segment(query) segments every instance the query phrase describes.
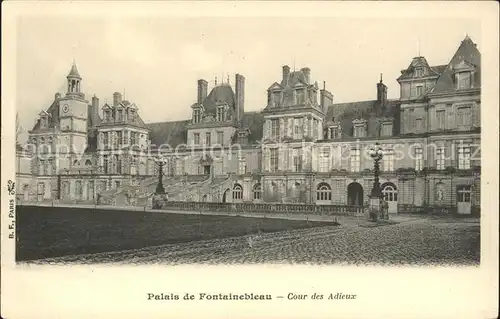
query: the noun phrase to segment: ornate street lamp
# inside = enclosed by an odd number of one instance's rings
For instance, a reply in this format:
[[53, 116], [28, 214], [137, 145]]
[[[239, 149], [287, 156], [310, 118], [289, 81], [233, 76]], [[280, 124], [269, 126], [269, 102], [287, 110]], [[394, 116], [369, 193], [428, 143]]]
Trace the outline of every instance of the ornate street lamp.
[[159, 166], [158, 183], [155, 192], [156, 195], [161, 195], [165, 194], [165, 190], [162, 183], [163, 175], [163, 168], [166, 162], [166, 160], [161, 157], [158, 157], [154, 159], [156, 164]]
[[[380, 187], [379, 177], [380, 173], [380, 162], [383, 157], [383, 151], [378, 142], [371, 148], [368, 153], [374, 162], [374, 181], [370, 196], [370, 211], [375, 214], [369, 217], [370, 220], [376, 220], [376, 216], [383, 212], [381, 208], [381, 203], [382, 193]], [[382, 213], [381, 217], [384, 218], [383, 213]]]

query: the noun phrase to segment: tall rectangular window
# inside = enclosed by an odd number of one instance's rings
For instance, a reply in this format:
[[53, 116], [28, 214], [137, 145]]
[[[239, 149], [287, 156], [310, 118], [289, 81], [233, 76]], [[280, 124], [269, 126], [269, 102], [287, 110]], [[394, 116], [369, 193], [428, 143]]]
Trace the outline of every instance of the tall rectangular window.
[[467, 89], [471, 88], [471, 73], [469, 72], [462, 72], [457, 75], [458, 77], [458, 89], [460, 90]]
[[122, 110], [118, 110], [117, 121], [121, 122], [123, 119], [123, 115], [122, 117], [123, 112]]
[[122, 146], [123, 138], [123, 133], [122, 131], [118, 131], [117, 134], [117, 146], [120, 147]]
[[197, 109], [193, 111], [193, 123], [195, 123], [195, 124], [200, 122], [201, 120], [201, 115], [200, 110]]
[[105, 148], [108, 148], [109, 146], [109, 132], [104, 132], [103, 135], [103, 143]]
[[417, 85], [416, 88], [416, 96], [419, 97], [423, 95], [423, 86], [421, 85]]
[[471, 165], [470, 162], [471, 153], [471, 149], [469, 145], [460, 145], [458, 148], [458, 168], [461, 169], [470, 169]]
[[271, 137], [274, 139], [278, 139], [280, 134], [279, 119], [272, 119], [271, 122]]
[[302, 149], [300, 148], [294, 148], [293, 151], [293, 163], [294, 171], [297, 172], [301, 172], [302, 170]]
[[278, 149], [276, 148], [272, 148], [274, 149], [270, 149], [270, 163], [271, 167], [270, 168], [272, 172], [274, 172], [278, 171], [278, 159]]
[[339, 128], [335, 126], [336, 127], [331, 127], [330, 130], [330, 138], [333, 139], [339, 138], [340, 136]]
[[136, 143], [136, 132], [131, 131], [130, 134], [130, 145], [135, 145]]
[[322, 149], [320, 154], [319, 161], [319, 171], [322, 172], [328, 172], [330, 169], [330, 149]]
[[45, 171], [46, 165], [45, 167], [45, 162], [44, 160], [40, 160], [39, 166], [40, 168], [40, 173], [38, 174], [43, 175], [47, 174], [46, 173]]
[[319, 121], [317, 119], [313, 119], [312, 136], [312, 138], [319, 138], [318, 135], [318, 125]]
[[470, 106], [467, 106], [463, 107], [459, 107], [457, 110], [457, 124], [460, 126], [467, 126], [472, 124], [472, 115], [471, 108]]
[[108, 155], [104, 155], [103, 158], [103, 164], [104, 174], [108, 174], [110, 170], [109, 169], [109, 164]]
[[224, 109], [222, 107], [218, 107], [216, 113], [217, 122], [218, 121], [224, 121]]
[[417, 118], [415, 122], [415, 128], [416, 132], [422, 132], [423, 128], [423, 119], [421, 118]]
[[354, 172], [359, 172], [360, 170], [360, 150], [358, 149], [351, 149], [350, 160], [351, 171]]
[[305, 103], [305, 94], [304, 89], [297, 89], [296, 92], [297, 104], [301, 105]]
[[419, 67], [415, 69], [415, 76], [418, 77], [422, 77], [424, 74], [424, 69], [421, 67]]
[[445, 123], [445, 110], [439, 110], [437, 111], [436, 112], [436, 128], [441, 130], [446, 128]]
[[200, 143], [200, 133], [194, 133], [194, 143], [195, 145], [199, 145]]
[[392, 150], [388, 150], [383, 156], [383, 171], [390, 172], [394, 171], [394, 153]]
[[221, 145], [223, 145], [223, 132], [217, 132], [217, 143]]
[[211, 144], [211, 134], [210, 132], [206, 132], [206, 137], [205, 144], [208, 146], [212, 145]]
[[294, 130], [293, 135], [294, 139], [300, 139], [302, 138], [303, 128], [303, 124], [302, 126], [303, 119], [301, 118], [294, 118]]
[[274, 106], [278, 107], [281, 103], [281, 92], [273, 92], [273, 100]]
[[416, 148], [415, 149], [415, 170], [419, 171], [422, 170], [423, 166], [423, 149], [420, 147]]
[[445, 151], [444, 147], [438, 147], [436, 150], [436, 168], [439, 170], [443, 170], [445, 167]]
[[392, 123], [384, 123], [382, 124], [381, 135], [384, 136], [392, 136]]

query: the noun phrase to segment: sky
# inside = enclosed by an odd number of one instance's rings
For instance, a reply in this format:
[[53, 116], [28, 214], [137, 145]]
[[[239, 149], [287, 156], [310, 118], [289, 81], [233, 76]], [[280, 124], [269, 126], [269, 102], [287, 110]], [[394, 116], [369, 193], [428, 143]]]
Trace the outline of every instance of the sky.
[[376, 99], [376, 84], [382, 72], [389, 98], [399, 98], [399, 86], [396, 80], [402, 70], [408, 67], [413, 57], [420, 55], [425, 56], [430, 65], [447, 64], [467, 33], [481, 50], [481, 25], [477, 20], [453, 19], [366, 19], [313, 17], [237, 17], [205, 17], [201, 18], [171, 17], [150, 17], [106, 18], [46, 16], [24, 16], [17, 21], [17, 107], [21, 125], [25, 131], [31, 129], [39, 112], [49, 107], [56, 92], [66, 92], [66, 77], [74, 59], [82, 77], [82, 90], [89, 101], [94, 94], [100, 98], [101, 106], [105, 101], [112, 102], [112, 92], [125, 93], [125, 98], [138, 105], [140, 114], [146, 123], [189, 119], [191, 112], [190, 105], [196, 101], [197, 80], [203, 78], [209, 82], [209, 90], [213, 87], [215, 77], [234, 83], [234, 74], [239, 73], [245, 76], [245, 111], [257, 111], [263, 109], [267, 101], [267, 89], [275, 82], [281, 80], [282, 66], [288, 64], [292, 69], [311, 68], [311, 81], [326, 82], [326, 88], [334, 94], [334, 103]]

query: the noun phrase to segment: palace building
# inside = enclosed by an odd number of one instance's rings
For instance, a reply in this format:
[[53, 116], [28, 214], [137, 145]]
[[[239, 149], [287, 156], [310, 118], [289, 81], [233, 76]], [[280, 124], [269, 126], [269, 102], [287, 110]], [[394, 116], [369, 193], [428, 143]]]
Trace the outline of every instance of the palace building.
[[285, 66], [267, 91], [267, 105], [259, 112], [245, 112], [245, 76], [236, 73], [233, 86], [228, 81], [217, 83], [210, 89], [206, 80], [198, 80], [195, 102], [191, 105], [192, 117], [184, 121], [145, 123], [136, 104], [123, 99], [120, 93], [113, 93], [113, 102], [101, 104], [95, 95], [89, 102], [81, 91], [83, 79], [74, 63], [67, 77], [67, 93], [56, 93], [52, 104], [40, 113], [36, 124], [29, 133], [28, 145], [17, 149], [18, 202], [58, 201], [65, 202], [99, 202], [120, 205], [138, 205], [151, 197], [158, 182], [158, 161], [163, 161], [163, 183], [170, 201], [194, 201], [243, 203], [250, 202], [361, 206], [366, 204], [374, 181], [373, 161], [366, 153], [377, 142], [383, 150], [380, 180], [382, 190], [392, 213], [401, 212], [411, 207], [455, 208], [459, 213], [467, 214], [478, 211], [480, 204], [480, 127], [481, 57], [475, 43], [467, 36], [461, 43], [447, 65], [432, 65], [422, 56], [413, 58], [398, 78], [400, 99], [387, 99], [388, 88], [381, 78], [374, 86], [374, 100], [338, 104], [323, 82], [314, 81], [310, 68], [304, 67], [297, 71]]

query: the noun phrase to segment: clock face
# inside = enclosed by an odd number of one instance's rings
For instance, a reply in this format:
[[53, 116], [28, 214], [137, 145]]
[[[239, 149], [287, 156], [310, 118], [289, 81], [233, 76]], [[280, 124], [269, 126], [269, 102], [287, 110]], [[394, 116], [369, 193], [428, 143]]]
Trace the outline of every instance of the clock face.
[[69, 111], [69, 107], [68, 104], [66, 104], [62, 107], [64, 108], [62, 109], [64, 113], [67, 113]]

